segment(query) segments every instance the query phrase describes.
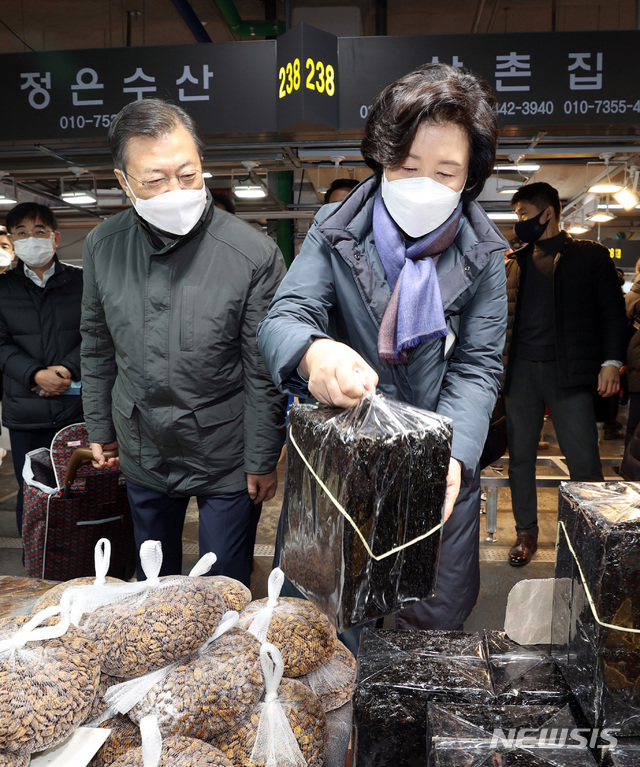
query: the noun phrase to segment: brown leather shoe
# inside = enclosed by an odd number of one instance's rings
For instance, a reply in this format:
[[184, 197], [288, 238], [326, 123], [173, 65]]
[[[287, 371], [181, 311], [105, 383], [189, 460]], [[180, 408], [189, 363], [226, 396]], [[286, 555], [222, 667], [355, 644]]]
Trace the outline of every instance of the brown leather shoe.
[[516, 542], [509, 552], [509, 563], [513, 566], [522, 566], [526, 565], [530, 562], [533, 555], [537, 550], [537, 538], [524, 531], [518, 531]]

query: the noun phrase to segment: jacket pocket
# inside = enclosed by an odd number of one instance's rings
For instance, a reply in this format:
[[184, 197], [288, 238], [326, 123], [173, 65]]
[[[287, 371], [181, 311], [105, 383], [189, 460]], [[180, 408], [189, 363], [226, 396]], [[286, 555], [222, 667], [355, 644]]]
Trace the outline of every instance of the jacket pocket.
[[195, 411], [195, 417], [198, 424], [201, 429], [205, 430], [228, 424], [242, 415], [243, 409], [243, 392], [240, 391], [223, 400], [201, 408]]
[[141, 441], [139, 419], [139, 413], [133, 400], [121, 392], [117, 393], [112, 394], [112, 418], [118, 442], [119, 451], [126, 453], [133, 459], [139, 462], [141, 453]]
[[180, 347], [182, 351], [193, 351], [195, 346], [195, 308], [197, 297], [197, 286], [183, 286], [182, 291], [181, 319], [180, 338]]

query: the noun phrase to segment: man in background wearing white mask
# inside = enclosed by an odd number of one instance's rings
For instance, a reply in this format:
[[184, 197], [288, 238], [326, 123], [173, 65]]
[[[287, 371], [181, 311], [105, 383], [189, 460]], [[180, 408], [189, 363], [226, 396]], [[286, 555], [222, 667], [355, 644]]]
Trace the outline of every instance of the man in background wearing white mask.
[[[100, 224], [86, 239], [84, 254], [85, 285], [82, 320], [82, 363], [87, 427], [97, 468], [118, 462], [127, 482], [137, 546], [148, 539], [160, 540], [163, 552], [162, 574], [182, 573], [182, 530], [189, 498], [195, 495], [200, 508], [200, 554], [212, 551], [218, 556], [212, 572], [232, 576], [249, 586], [256, 530], [262, 502], [274, 496], [277, 482], [276, 467], [283, 446], [286, 400], [275, 388], [257, 350], [256, 330], [285, 271], [284, 261], [275, 243], [214, 204], [202, 178], [202, 142], [195, 123], [183, 109], [155, 98], [128, 103], [115, 118], [108, 133], [117, 177], [133, 207]], [[117, 442], [119, 458], [106, 460], [102, 451]]]
[[14, 265], [15, 256], [15, 252], [12, 240], [6, 229], [4, 226], [0, 226], [0, 274], [7, 270], [9, 268]]
[[58, 261], [56, 250], [60, 240], [56, 219], [48, 207], [29, 202], [16, 205], [7, 214], [6, 225], [12, 239], [18, 261], [17, 266], [0, 276], [0, 365], [3, 380], [2, 423], [9, 429], [12, 457], [19, 486], [16, 508], [18, 532], [22, 524], [22, 470], [26, 453], [39, 447], [49, 447], [54, 436], [63, 427], [83, 420], [81, 396], [64, 396], [69, 392], [78, 393], [78, 387], [71, 388], [72, 381], [80, 381], [80, 312], [82, 293], [82, 269]]

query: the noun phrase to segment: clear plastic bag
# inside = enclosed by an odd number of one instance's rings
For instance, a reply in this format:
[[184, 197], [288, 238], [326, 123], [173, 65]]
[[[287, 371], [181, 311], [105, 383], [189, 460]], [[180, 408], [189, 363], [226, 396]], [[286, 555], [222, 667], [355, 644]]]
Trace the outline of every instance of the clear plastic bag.
[[47, 607], [59, 604], [65, 591], [72, 587], [91, 587], [100, 588], [107, 583], [121, 584], [125, 583], [121, 579], [112, 577], [107, 575], [110, 566], [111, 544], [108, 539], [102, 538], [96, 544], [94, 552], [95, 570], [95, 577], [86, 576], [72, 579], [56, 585], [43, 594], [34, 605], [32, 612], [35, 613]]
[[241, 582], [233, 578], [223, 575], [207, 576], [212, 584], [218, 591], [224, 602], [227, 610], [231, 610], [239, 612], [251, 601], [252, 597], [250, 589]]
[[279, 596], [284, 577], [280, 568], [275, 568], [269, 576], [268, 587], [269, 598], [252, 601], [240, 614], [238, 626], [253, 633], [261, 643], [268, 641], [277, 647], [283, 658], [285, 677], [296, 678], [312, 671], [327, 662], [335, 651], [338, 640], [335, 629], [318, 608], [306, 600]]
[[[225, 610], [224, 603], [218, 592], [207, 578], [180, 575], [158, 577], [162, 559], [159, 542], [146, 541], [141, 548], [141, 559], [147, 579], [137, 584], [107, 584], [100, 589], [82, 590], [86, 598], [85, 609], [89, 609], [88, 602], [98, 600], [100, 605], [85, 615], [81, 625], [96, 644], [104, 673], [118, 677], [131, 678], [161, 668], [185, 657], [198, 649], [214, 632]], [[202, 567], [211, 567], [210, 559]]]
[[287, 452], [287, 503], [285, 508], [283, 545], [280, 564], [288, 578], [327, 615], [339, 631], [391, 613], [433, 594], [438, 560], [443, 505], [451, 450], [452, 427], [450, 419], [379, 395], [363, 397], [352, 409], [338, 410], [319, 405], [293, 405], [289, 412], [290, 425]]
[[243, 630], [232, 628], [212, 641], [203, 651], [193, 655], [187, 662], [175, 664], [165, 676], [149, 690], [145, 696], [129, 710], [128, 715], [136, 723], [151, 714], [157, 715], [161, 732], [165, 735], [183, 735], [208, 740], [231, 727], [241, 718], [254, 709], [264, 694], [264, 686], [260, 658], [260, 644], [255, 637]]
[[112, 730], [109, 736], [90, 763], [90, 767], [109, 767], [118, 759], [126, 754], [130, 750], [141, 747], [142, 743], [139, 727], [126, 716], [119, 714], [102, 722], [98, 727]]
[[326, 663], [305, 675], [298, 677], [296, 680], [304, 684], [321, 700], [325, 713], [340, 708], [351, 701], [355, 687], [356, 671], [356, 657], [339, 641], [333, 654]]
[[530, 767], [596, 767], [596, 762], [580, 732], [568, 706], [470, 706], [441, 703], [429, 703], [427, 711], [428, 735], [428, 764], [440, 767], [471, 767], [483, 765]]
[[0, 750], [19, 752], [39, 751], [57, 744], [85, 719], [93, 703], [100, 674], [98, 659], [95, 648], [83, 632], [70, 624], [68, 614], [55, 621], [50, 620], [61, 613], [58, 607], [50, 607], [29, 618], [21, 616], [0, 621]]
[[201, 740], [180, 736], [173, 736], [162, 739], [155, 717], [149, 716], [141, 722], [140, 727], [142, 738], [142, 746], [128, 751], [116, 761], [112, 763], [111, 767], [235, 767], [220, 751], [213, 746]]
[[1, 752], [0, 750], [0, 767], [28, 767], [30, 763], [31, 758], [28, 753], [21, 753]]
[[224, 733], [213, 741], [236, 767], [322, 767], [325, 762], [328, 745], [328, 730], [326, 717], [319, 700], [309, 689], [295, 680], [281, 679], [284, 666], [279, 650], [269, 642], [261, 646], [261, 655], [265, 686], [265, 697], [251, 715], [242, 720], [232, 729]]

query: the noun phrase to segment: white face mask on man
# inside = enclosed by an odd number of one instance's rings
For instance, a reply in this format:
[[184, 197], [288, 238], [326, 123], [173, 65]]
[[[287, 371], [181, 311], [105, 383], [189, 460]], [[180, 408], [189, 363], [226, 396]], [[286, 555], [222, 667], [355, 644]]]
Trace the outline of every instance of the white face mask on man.
[[166, 192], [147, 199], [136, 197], [127, 181], [127, 185], [132, 196], [132, 201], [136, 211], [145, 221], [163, 231], [176, 235], [184, 235], [191, 231], [201, 218], [206, 205], [206, 188], [203, 182], [201, 189], [178, 189]]
[[53, 259], [55, 253], [55, 249], [52, 232], [51, 237], [43, 238], [39, 238], [30, 236], [22, 240], [18, 239], [14, 240], [14, 245], [16, 256], [27, 266], [31, 268], [40, 268], [44, 266]]
[[13, 254], [5, 249], [0, 248], [0, 269], [5, 268], [11, 265], [13, 258]]
[[428, 177], [405, 178], [388, 181], [385, 169], [382, 176], [381, 192], [386, 207], [390, 215], [402, 231], [412, 238], [419, 238], [436, 229], [449, 218], [459, 203], [462, 191], [456, 191]]

